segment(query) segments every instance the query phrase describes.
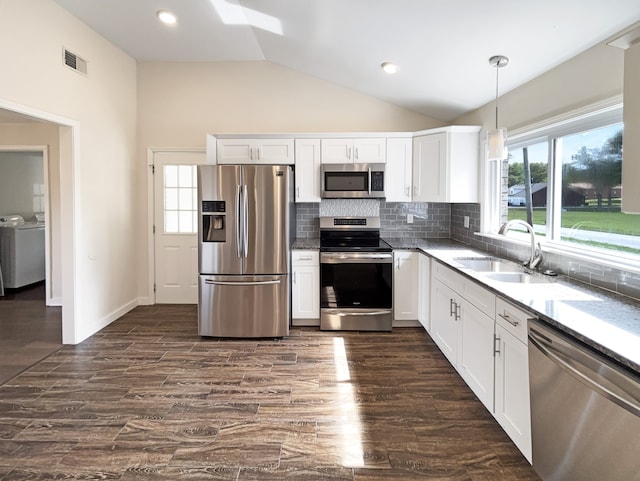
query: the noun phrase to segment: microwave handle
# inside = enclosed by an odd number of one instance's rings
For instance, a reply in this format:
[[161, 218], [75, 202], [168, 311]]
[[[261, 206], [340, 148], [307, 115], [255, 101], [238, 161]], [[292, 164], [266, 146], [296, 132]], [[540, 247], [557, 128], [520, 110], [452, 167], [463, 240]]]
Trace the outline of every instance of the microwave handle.
[[368, 195], [371, 196], [371, 187], [372, 179], [371, 172], [371, 168], [368, 168]]

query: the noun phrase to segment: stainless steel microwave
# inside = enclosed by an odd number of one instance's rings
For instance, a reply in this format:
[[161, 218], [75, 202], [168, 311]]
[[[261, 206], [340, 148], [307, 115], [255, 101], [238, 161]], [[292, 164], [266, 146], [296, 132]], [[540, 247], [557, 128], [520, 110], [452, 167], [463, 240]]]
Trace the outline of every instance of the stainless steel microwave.
[[323, 198], [385, 198], [385, 164], [378, 164], [358, 163], [348, 164], [321, 164], [322, 199]]

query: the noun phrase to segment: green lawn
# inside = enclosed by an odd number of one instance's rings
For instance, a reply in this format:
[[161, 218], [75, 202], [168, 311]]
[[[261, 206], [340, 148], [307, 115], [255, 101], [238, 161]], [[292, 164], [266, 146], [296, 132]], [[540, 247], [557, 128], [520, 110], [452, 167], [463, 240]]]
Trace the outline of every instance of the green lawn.
[[[579, 211], [568, 211], [562, 213], [561, 222], [562, 227], [569, 228], [578, 228], [582, 230], [586, 230], [606, 232], [629, 235], [640, 235], [640, 216], [615, 212]], [[533, 224], [546, 225], [546, 208], [534, 208], [533, 215]], [[526, 212], [525, 208], [521, 208], [509, 207], [508, 216], [509, 220], [514, 219], [526, 220]]]

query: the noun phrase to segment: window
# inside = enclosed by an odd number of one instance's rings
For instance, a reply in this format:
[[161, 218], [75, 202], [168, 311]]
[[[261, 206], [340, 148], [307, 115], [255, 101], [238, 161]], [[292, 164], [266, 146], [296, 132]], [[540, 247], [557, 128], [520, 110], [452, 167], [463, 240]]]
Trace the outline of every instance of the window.
[[165, 165], [163, 170], [164, 194], [164, 229], [165, 233], [193, 233], [197, 232], [197, 169], [196, 165]]
[[594, 254], [630, 254], [640, 256], [640, 223], [637, 216], [621, 213], [623, 124], [620, 105], [543, 127], [520, 132], [512, 136], [509, 145], [509, 159], [503, 165], [499, 222], [519, 218], [533, 224], [537, 235], [546, 237], [546, 241], [556, 243], [561, 247], [593, 250]]

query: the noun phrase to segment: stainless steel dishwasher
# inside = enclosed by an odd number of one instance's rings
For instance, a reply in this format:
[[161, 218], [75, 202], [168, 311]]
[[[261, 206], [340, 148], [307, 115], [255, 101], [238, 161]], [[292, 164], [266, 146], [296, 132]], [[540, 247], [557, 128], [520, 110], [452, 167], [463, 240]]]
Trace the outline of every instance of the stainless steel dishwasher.
[[544, 481], [640, 481], [640, 377], [616, 365], [577, 341], [539, 321], [529, 321], [529, 355], [533, 467]]

